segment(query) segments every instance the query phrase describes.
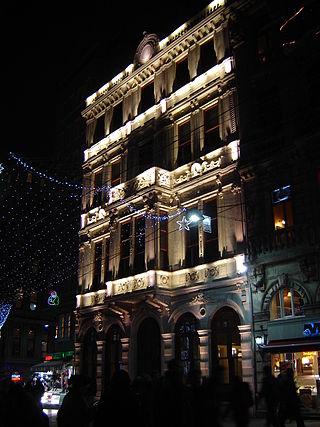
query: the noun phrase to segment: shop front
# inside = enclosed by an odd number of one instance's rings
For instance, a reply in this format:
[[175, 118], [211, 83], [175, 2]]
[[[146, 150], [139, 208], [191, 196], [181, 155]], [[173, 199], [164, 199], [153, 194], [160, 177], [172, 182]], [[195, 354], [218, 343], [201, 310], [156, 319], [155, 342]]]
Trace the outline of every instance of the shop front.
[[47, 355], [44, 361], [38, 364], [34, 365], [31, 369], [34, 379], [38, 378], [44, 386], [45, 392], [41, 400], [43, 407], [46, 408], [59, 407], [66, 393], [68, 384], [68, 380], [74, 372], [73, 361], [73, 351], [54, 353], [50, 355]]
[[[316, 414], [320, 415], [320, 322], [300, 322], [293, 324], [284, 332], [281, 323], [274, 331], [270, 327], [271, 338], [278, 338], [269, 340], [268, 344], [261, 346], [264, 352], [270, 353], [270, 358], [272, 373], [276, 378], [281, 373], [286, 371], [290, 367], [294, 373], [294, 377], [303, 412], [306, 414]], [[278, 339], [281, 331], [283, 335], [283, 339]], [[291, 330], [293, 337], [287, 337]], [[297, 334], [293, 333], [294, 330], [301, 332]]]

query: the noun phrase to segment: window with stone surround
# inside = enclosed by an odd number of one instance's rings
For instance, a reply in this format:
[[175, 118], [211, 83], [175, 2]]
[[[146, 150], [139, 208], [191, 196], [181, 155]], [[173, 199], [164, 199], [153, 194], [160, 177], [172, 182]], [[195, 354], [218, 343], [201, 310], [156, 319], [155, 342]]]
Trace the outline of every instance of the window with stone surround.
[[303, 315], [303, 306], [304, 304], [303, 299], [299, 293], [295, 290], [291, 288], [285, 288], [278, 291], [272, 298], [270, 305], [270, 320], [289, 317]]

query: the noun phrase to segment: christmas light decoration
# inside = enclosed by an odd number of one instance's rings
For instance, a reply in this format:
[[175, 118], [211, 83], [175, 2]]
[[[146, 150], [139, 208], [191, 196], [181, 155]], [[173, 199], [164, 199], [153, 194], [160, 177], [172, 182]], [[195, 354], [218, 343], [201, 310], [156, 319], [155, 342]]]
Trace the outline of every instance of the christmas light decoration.
[[51, 290], [47, 302], [48, 300], [48, 304], [52, 306], [58, 306], [60, 301], [59, 302], [59, 297], [56, 291], [52, 290]]
[[191, 221], [188, 221], [186, 217], [187, 216], [183, 216], [182, 220], [178, 221], [176, 221], [179, 226], [179, 231], [185, 230], [190, 231], [190, 227], [189, 226], [191, 223]]
[[9, 304], [1, 304], [0, 302], [0, 330], [6, 321], [11, 309], [11, 305]]

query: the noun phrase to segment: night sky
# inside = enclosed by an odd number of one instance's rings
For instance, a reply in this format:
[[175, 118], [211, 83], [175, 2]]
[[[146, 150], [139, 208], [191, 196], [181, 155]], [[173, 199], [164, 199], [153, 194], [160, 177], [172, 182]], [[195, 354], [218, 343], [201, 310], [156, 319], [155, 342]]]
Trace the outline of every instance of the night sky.
[[[180, 10], [176, 2], [147, 3], [105, 2], [108, 7], [91, 8], [93, 3], [89, 2], [86, 9], [81, 9], [78, 2], [73, 11], [52, 4], [52, 11], [44, 3], [37, 7], [31, 2], [22, 7], [13, 0], [3, 13], [2, 40], [2, 69], [3, 73], [2, 98], [3, 112], [0, 162], [6, 166], [0, 177], [0, 305], [5, 302], [13, 303], [18, 287], [28, 294], [33, 290], [40, 291], [43, 296], [51, 289], [70, 289], [70, 282], [76, 287], [77, 275], [81, 189], [74, 186], [81, 183], [81, 176], [78, 181], [71, 174], [75, 168], [69, 165], [67, 147], [54, 145], [57, 125], [55, 119], [60, 108], [58, 95], [67, 98], [77, 89], [77, 83], [69, 79], [87, 56], [88, 50], [96, 51], [103, 58], [101, 70], [90, 69], [92, 89], [82, 100], [84, 109], [86, 98], [133, 62], [135, 51], [143, 37], [143, 32], [156, 33], [161, 40], [200, 11], [210, 2], [195, 2]], [[8, 154], [11, 150], [27, 167], [13, 159], [8, 162]], [[77, 167], [81, 173], [81, 163]]]
[[47, 156], [48, 148], [43, 141], [45, 136], [55, 124], [53, 119], [58, 101], [54, 98], [58, 88], [91, 46], [97, 43], [101, 48], [100, 53], [106, 56], [104, 75], [105, 79], [97, 81], [96, 90], [131, 63], [136, 49], [143, 37], [143, 31], [157, 34], [161, 40], [200, 11], [210, 1], [185, 2], [181, 8], [181, 3], [169, 1], [155, 2], [140, 1], [135, 3], [112, 1], [100, 1], [98, 5], [90, 1], [84, 9], [80, 2], [75, 4], [68, 2], [59, 8], [57, 3], [51, 6], [46, 3], [37, 4], [33, 2], [21, 5], [13, 1], [4, 11], [5, 25], [2, 29], [3, 49], [2, 53], [5, 82], [3, 86], [5, 111], [7, 125], [5, 131], [6, 137], [1, 146], [1, 161], [11, 150], [31, 162], [34, 160], [38, 165]]

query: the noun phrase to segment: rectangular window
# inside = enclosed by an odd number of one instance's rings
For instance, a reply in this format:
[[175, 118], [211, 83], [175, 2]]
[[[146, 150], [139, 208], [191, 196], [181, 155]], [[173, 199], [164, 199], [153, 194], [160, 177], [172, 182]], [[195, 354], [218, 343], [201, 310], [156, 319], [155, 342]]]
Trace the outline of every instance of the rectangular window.
[[190, 78], [188, 66], [188, 59], [187, 57], [177, 63], [176, 66], [176, 73], [174, 85], [174, 89], [175, 91], [182, 87], [188, 83], [190, 82]]
[[257, 38], [257, 55], [258, 61], [260, 64], [264, 64], [268, 62], [270, 60], [271, 50], [270, 45], [269, 34], [266, 32], [259, 34]]
[[135, 219], [135, 245], [134, 268], [134, 272], [135, 274], [140, 273], [145, 271], [145, 217], [140, 217]]
[[47, 355], [48, 351], [48, 333], [46, 330], [43, 334], [43, 335], [41, 343], [41, 354], [43, 358]]
[[114, 187], [119, 184], [120, 184], [120, 167], [121, 163], [120, 158], [119, 160], [111, 164], [111, 186]]
[[272, 192], [273, 210], [273, 217], [274, 229], [276, 233], [275, 240], [276, 246], [291, 245], [293, 238], [293, 219], [291, 195], [291, 190], [290, 186], [285, 186]]
[[102, 262], [102, 241], [95, 243], [94, 248], [94, 263], [93, 270], [94, 268], [93, 275], [93, 279], [92, 290], [96, 290], [100, 289], [101, 278]]
[[71, 335], [71, 315], [70, 313], [66, 315], [66, 338], [69, 339], [70, 339]]
[[62, 314], [59, 318], [59, 330], [58, 335], [59, 339], [64, 339], [65, 337], [65, 316], [63, 315]]
[[33, 329], [29, 329], [27, 337], [27, 357], [32, 357], [34, 356], [35, 346], [35, 330]]
[[204, 111], [204, 152], [207, 153], [217, 148], [217, 144], [220, 142], [219, 127], [218, 105], [216, 105], [211, 107]]
[[109, 263], [110, 245], [110, 240], [109, 238], [105, 240], [105, 249], [104, 268], [104, 281], [107, 281], [112, 280], [112, 273], [109, 269]]
[[200, 59], [199, 63], [200, 69], [199, 75], [200, 74], [204, 73], [217, 64], [217, 60], [214, 48], [214, 44], [212, 39], [210, 39], [210, 40], [200, 46]]
[[178, 126], [178, 165], [176, 166], [181, 166], [191, 161], [191, 137], [190, 120], [188, 120]]
[[[168, 220], [160, 220], [160, 268], [165, 270], [167, 269], [169, 264], [168, 259]], [[164, 217], [166, 214], [164, 211], [160, 211], [160, 217]]]
[[126, 223], [121, 224], [120, 233], [120, 258], [119, 273], [119, 277], [124, 277], [129, 275], [130, 269], [130, 255], [131, 233], [131, 226], [130, 222], [126, 222]]
[[143, 113], [144, 112], [155, 104], [154, 93], [154, 82], [152, 81], [141, 88], [141, 98], [139, 108], [139, 113]]
[[121, 102], [114, 106], [113, 105], [112, 121], [111, 119], [110, 129], [110, 133], [122, 127], [123, 123], [122, 106], [122, 102]]
[[94, 173], [94, 180], [93, 187], [91, 190], [93, 193], [93, 201], [92, 206], [95, 207], [100, 206], [102, 202], [102, 169]]
[[97, 119], [93, 142], [94, 144], [98, 142], [102, 139], [103, 139], [105, 135], [104, 128], [104, 114]]
[[189, 231], [185, 230], [186, 242], [186, 253], [185, 266], [187, 267], [191, 267], [195, 266], [199, 264], [199, 240], [198, 227], [198, 223], [194, 224], [196, 225], [190, 225], [190, 229]]
[[139, 166], [138, 173], [141, 173], [150, 168], [154, 166], [153, 155], [153, 142], [152, 140], [138, 147], [138, 154], [139, 158], [138, 163]]
[[218, 243], [218, 237], [217, 214], [217, 206], [216, 199], [210, 199], [212, 200], [205, 201], [203, 207], [203, 214], [211, 218], [211, 233], [204, 232], [203, 238], [204, 244], [204, 259], [205, 263], [214, 261], [220, 258]]
[[19, 356], [20, 354], [21, 336], [21, 332], [20, 328], [13, 328], [12, 347], [12, 355], [15, 356]]

